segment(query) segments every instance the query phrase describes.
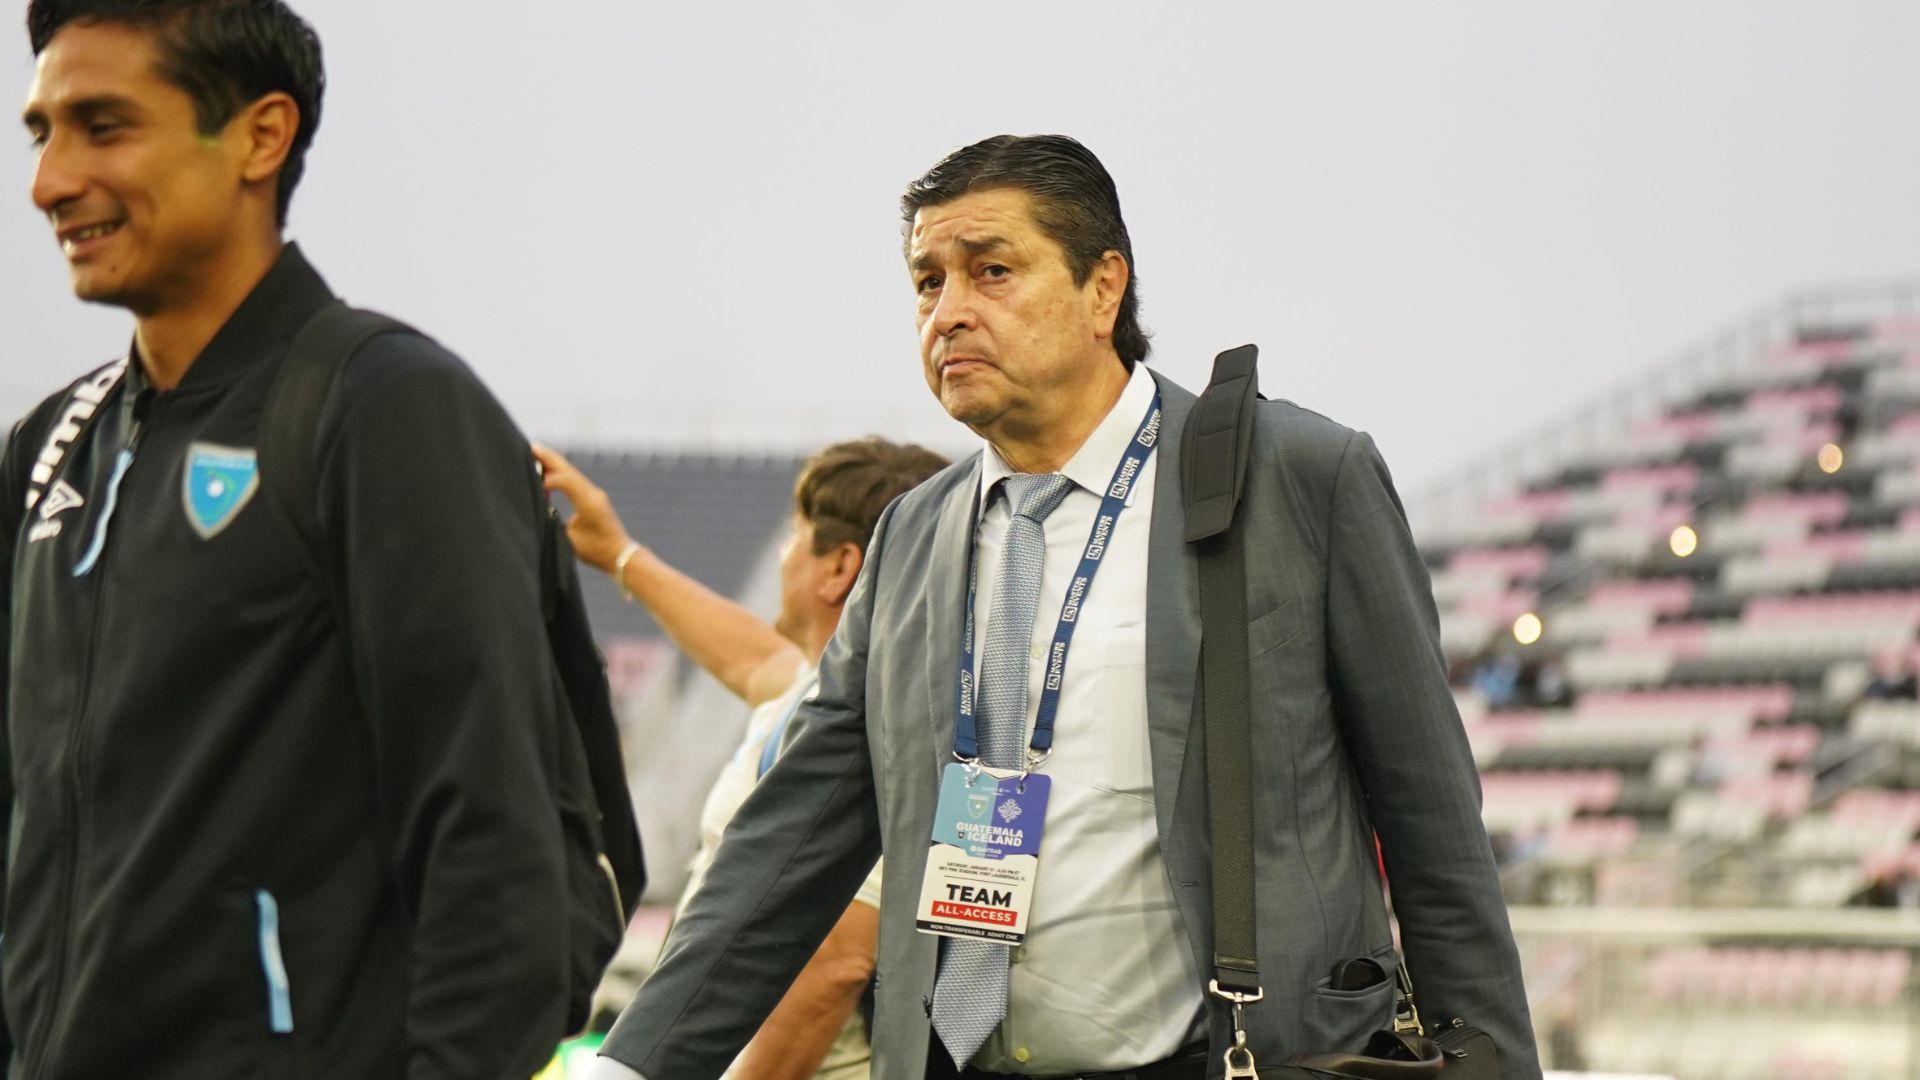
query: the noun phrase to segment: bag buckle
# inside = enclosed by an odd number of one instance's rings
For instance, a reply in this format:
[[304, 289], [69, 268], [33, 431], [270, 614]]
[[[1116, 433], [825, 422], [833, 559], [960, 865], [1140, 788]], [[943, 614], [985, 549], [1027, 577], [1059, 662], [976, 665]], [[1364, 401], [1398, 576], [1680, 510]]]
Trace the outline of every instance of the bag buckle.
[[1257, 988], [1249, 993], [1223, 989], [1217, 979], [1209, 980], [1208, 992], [1232, 1005], [1232, 1024], [1234, 1031], [1234, 1043], [1223, 1054], [1225, 1071], [1223, 1080], [1258, 1080], [1254, 1055], [1248, 1045], [1244, 1019], [1245, 1004], [1261, 1001], [1264, 997], [1264, 990]]
[[1415, 1002], [1412, 982], [1403, 957], [1397, 969], [1397, 988], [1393, 1024], [1393, 1031], [1397, 1034], [1426, 1035], [1425, 1029]]

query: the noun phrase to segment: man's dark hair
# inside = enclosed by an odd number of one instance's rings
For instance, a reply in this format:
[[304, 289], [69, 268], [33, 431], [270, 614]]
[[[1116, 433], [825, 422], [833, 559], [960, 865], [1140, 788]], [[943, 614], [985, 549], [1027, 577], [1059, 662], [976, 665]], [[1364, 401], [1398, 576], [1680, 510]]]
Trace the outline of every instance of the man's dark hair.
[[66, 25], [107, 22], [120, 23], [152, 30], [160, 53], [159, 74], [187, 94], [194, 103], [200, 133], [217, 134], [242, 108], [270, 92], [285, 92], [299, 109], [299, 125], [278, 178], [277, 221], [284, 226], [293, 193], [303, 173], [305, 155], [319, 126], [325, 79], [320, 41], [309, 25], [279, 0], [31, 0], [26, 21], [32, 50], [36, 58]]
[[893, 500], [950, 464], [943, 456], [916, 445], [894, 443], [875, 436], [828, 446], [809, 460], [795, 485], [795, 509], [813, 527], [813, 555], [824, 555], [843, 543], [852, 543], [865, 550], [881, 514]]
[[901, 201], [904, 227], [909, 233], [918, 210], [950, 202], [970, 192], [995, 188], [1018, 188], [1031, 198], [1036, 225], [1064, 249], [1076, 285], [1084, 285], [1107, 251], [1118, 251], [1129, 268], [1129, 279], [1118, 310], [1112, 344], [1129, 371], [1149, 353], [1149, 335], [1138, 320], [1139, 286], [1132, 249], [1113, 180], [1098, 158], [1079, 141], [1063, 135], [1012, 136], [999, 134], [951, 153], [908, 187]]

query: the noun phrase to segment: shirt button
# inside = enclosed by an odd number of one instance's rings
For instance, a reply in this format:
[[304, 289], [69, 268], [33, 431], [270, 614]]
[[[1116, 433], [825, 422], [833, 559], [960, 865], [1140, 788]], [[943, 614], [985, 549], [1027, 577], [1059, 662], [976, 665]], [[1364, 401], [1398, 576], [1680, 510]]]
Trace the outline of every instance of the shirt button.
[[1030, 1052], [1025, 1046], [1019, 1046], [1014, 1049], [1013, 1056], [1016, 1061], [1022, 1063], [1026, 1063], [1030, 1058]]
[[1026, 958], [1025, 945], [1016, 945], [1010, 951], [1010, 959], [1012, 963], [1022, 963]]

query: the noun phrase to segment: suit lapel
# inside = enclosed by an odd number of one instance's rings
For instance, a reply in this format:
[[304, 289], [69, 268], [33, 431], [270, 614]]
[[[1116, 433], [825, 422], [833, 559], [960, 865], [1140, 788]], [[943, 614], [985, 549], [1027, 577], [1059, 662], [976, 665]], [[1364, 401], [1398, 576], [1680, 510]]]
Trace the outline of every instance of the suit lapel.
[[956, 717], [955, 682], [960, 660], [968, 561], [973, 543], [973, 510], [979, 486], [979, 460], [977, 455], [973, 469], [945, 500], [936, 524], [926, 582], [929, 644], [925, 651], [925, 685], [931, 722], [936, 785], [938, 768], [951, 758]]
[[1157, 821], [1163, 853], [1172, 868], [1179, 852], [1169, 849], [1192, 716], [1192, 693], [1196, 684], [1200, 638], [1196, 562], [1184, 539], [1184, 510], [1180, 450], [1184, 424], [1196, 398], [1157, 372], [1152, 372], [1162, 394], [1163, 412], [1150, 538], [1145, 649], [1147, 708]]

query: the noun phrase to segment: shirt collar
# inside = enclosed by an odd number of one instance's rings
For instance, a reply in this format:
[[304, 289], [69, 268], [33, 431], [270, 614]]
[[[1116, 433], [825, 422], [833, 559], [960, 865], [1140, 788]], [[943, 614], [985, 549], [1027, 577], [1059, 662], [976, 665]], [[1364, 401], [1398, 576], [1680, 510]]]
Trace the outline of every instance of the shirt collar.
[[[334, 298], [332, 292], [293, 242], [286, 244], [267, 273], [187, 369], [177, 389], [188, 391], [225, 384], [247, 371], [276, 346], [284, 350], [295, 334]], [[130, 366], [137, 370], [141, 364], [136, 343], [129, 351]], [[144, 376], [130, 386], [145, 386]]]
[[[1157, 389], [1143, 363], [1136, 362], [1123, 392], [1109, 411], [1060, 471], [1080, 489], [1091, 492], [1104, 492], [1110, 484], [1115, 467], [1134, 438]], [[980, 504], [983, 510], [994, 485], [1017, 472], [989, 442], [984, 449], [981, 471]]]

